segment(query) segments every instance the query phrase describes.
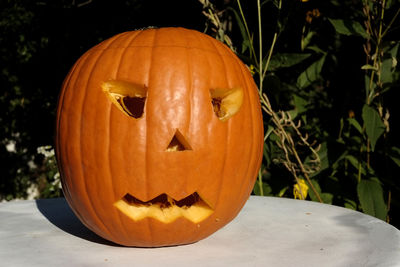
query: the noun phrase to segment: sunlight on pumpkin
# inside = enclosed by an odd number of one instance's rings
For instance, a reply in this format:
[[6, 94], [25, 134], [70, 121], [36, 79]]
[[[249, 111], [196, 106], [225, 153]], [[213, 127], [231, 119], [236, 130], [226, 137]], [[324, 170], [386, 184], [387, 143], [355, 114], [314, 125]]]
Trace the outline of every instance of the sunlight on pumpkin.
[[110, 80], [102, 83], [101, 87], [108, 97], [116, 107], [126, 115], [137, 119], [142, 117], [144, 111], [144, 107], [147, 93], [147, 90], [145, 86], [141, 86], [136, 84], [124, 81], [116, 80]]
[[243, 102], [243, 90], [240, 88], [233, 88], [231, 89], [214, 89], [210, 90], [212, 101], [213, 108], [214, 112], [221, 121], [225, 121], [227, 120], [238, 112]]
[[212, 214], [214, 212], [209, 205], [204, 201], [201, 198], [197, 193], [195, 193], [181, 200], [177, 201], [165, 194], [163, 194], [152, 200], [145, 202], [139, 200], [128, 194], [113, 204], [123, 213], [135, 221], [141, 220], [147, 217], [152, 218], [164, 223], [171, 223], [180, 217], [183, 217], [194, 223], [198, 223], [202, 221]]

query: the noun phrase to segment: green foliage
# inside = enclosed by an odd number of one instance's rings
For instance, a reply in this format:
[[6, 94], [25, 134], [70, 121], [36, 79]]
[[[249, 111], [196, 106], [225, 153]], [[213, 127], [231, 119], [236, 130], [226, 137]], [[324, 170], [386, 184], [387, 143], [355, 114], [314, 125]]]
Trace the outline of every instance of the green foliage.
[[302, 62], [311, 56], [311, 54], [307, 53], [302, 54], [288, 53], [275, 53], [277, 54], [272, 55], [271, 62], [270, 60], [269, 67], [270, 71], [276, 71], [280, 69], [285, 68], [291, 67], [298, 64]]
[[381, 185], [379, 179], [375, 178], [369, 179], [364, 179], [360, 181], [357, 186], [357, 191], [362, 210], [367, 214], [374, 216], [383, 220], [385, 220], [387, 215], [387, 207], [384, 200], [383, 195], [383, 190]]
[[359, 22], [350, 20], [336, 19], [329, 19], [331, 18], [327, 19], [331, 22], [335, 29], [337, 33], [350, 36], [354, 35], [358, 35], [364, 38], [365, 38], [369, 37], [364, 28]]
[[366, 129], [366, 133], [371, 143], [371, 147], [372, 151], [374, 151], [376, 143], [379, 138], [384, 132], [386, 127], [385, 126], [377, 110], [365, 104], [363, 107], [362, 112], [362, 118]]
[[323, 56], [318, 60], [314, 62], [299, 75], [297, 79], [297, 86], [299, 89], [303, 89], [309, 86], [314, 82], [317, 81], [320, 76], [321, 71], [325, 61], [325, 56]]
[[[230, 12], [237, 25], [237, 36], [234, 29], [225, 33], [238, 38], [233, 39], [233, 45], [242, 49], [235, 50], [250, 67], [259, 86], [264, 110], [265, 130], [264, 158], [258, 181], [254, 188], [254, 194], [293, 197], [294, 187], [306, 180], [308, 187], [308, 199], [342, 206], [361, 211], [400, 226], [400, 191], [397, 174], [400, 170], [400, 145], [398, 120], [400, 115], [397, 98], [400, 82], [400, 72], [398, 65], [400, 6], [400, 2], [366, 0], [356, 3], [350, 0], [338, 1], [265, 1], [253, 0], [245, 8], [239, 0], [225, 8], [225, 15]], [[294, 142], [292, 146], [287, 137]]]

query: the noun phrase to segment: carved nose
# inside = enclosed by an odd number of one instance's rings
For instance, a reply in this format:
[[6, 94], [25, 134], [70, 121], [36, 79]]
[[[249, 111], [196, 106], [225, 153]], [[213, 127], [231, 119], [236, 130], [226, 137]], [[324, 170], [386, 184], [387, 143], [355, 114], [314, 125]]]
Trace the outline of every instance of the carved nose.
[[192, 148], [190, 145], [190, 144], [183, 134], [177, 129], [174, 135], [168, 145], [166, 149], [167, 152], [176, 152], [183, 151], [192, 150]]

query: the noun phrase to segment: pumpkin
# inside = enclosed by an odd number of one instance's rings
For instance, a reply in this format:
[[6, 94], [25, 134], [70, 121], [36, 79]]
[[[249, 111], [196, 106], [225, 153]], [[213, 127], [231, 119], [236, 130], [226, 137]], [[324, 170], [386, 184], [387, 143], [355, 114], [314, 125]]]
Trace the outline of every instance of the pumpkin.
[[257, 88], [247, 68], [229, 48], [211, 37], [199, 32], [182, 28], [163, 28], [140, 30], [122, 33], [102, 42], [85, 53], [75, 64], [64, 81], [58, 102], [56, 133], [56, 151], [65, 198], [77, 217], [90, 229], [103, 238], [125, 246], [154, 247], [193, 243], [208, 236], [228, 223], [236, 216], [247, 200], [254, 185], [262, 157], [263, 135], [263, 123]]

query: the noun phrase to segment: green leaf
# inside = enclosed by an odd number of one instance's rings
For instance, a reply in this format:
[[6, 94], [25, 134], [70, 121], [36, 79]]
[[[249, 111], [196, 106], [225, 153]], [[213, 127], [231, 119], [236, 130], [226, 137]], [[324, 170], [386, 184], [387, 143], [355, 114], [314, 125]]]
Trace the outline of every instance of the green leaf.
[[[313, 179], [311, 181], [314, 187], [320, 196], [323, 202], [327, 204], [331, 204], [333, 199], [333, 194], [329, 193], [323, 193], [322, 194], [321, 189], [317, 181]], [[308, 192], [309, 195], [312, 201], [319, 202], [319, 200], [314, 192], [311, 187], [309, 187]]]
[[271, 1], [272, 0], [265, 0], [261, 2], [261, 7], [265, 4]]
[[298, 115], [299, 114], [297, 110], [298, 109], [293, 109], [288, 111], [287, 110], [288, 115], [293, 119], [295, 119]]
[[387, 208], [383, 196], [383, 190], [380, 181], [376, 178], [365, 180], [361, 180], [357, 187], [357, 191], [362, 210], [365, 213], [383, 220], [387, 219], [386, 218], [387, 212]]
[[310, 50], [311, 50], [319, 54], [326, 54], [326, 52], [317, 46], [313, 45], [314, 46], [308, 46], [307, 49]]
[[307, 111], [307, 109], [306, 107], [308, 103], [308, 101], [301, 97], [296, 95], [293, 95], [294, 104], [298, 114], [300, 114], [306, 111]]
[[367, 135], [370, 140], [371, 144], [371, 150], [374, 151], [376, 143], [380, 136], [384, 133], [385, 129], [385, 126], [380, 117], [378, 111], [371, 107], [367, 105], [364, 105], [362, 112], [362, 116], [365, 126]]
[[244, 53], [248, 48], [249, 50], [252, 43], [246, 31], [242, 18], [236, 10], [230, 7], [228, 7], [229, 10], [232, 11], [238, 24], [241, 35], [243, 40], [242, 47], [242, 53]]
[[385, 58], [381, 64], [381, 68], [380, 72], [381, 76], [381, 82], [384, 83], [391, 83], [393, 80], [393, 75], [392, 71], [393, 59], [391, 58]]
[[345, 207], [349, 209], [356, 210], [357, 208], [357, 203], [354, 201], [350, 199], [345, 198], [344, 201], [345, 201], [344, 206]]
[[311, 31], [309, 32], [308, 32], [306, 36], [301, 40], [301, 50], [303, 51], [310, 43], [312, 39], [312, 37], [317, 33], [312, 31]]
[[302, 89], [307, 87], [307, 86], [311, 85], [311, 83], [315, 81], [319, 78], [321, 70], [325, 60], [325, 55], [318, 60], [309, 66], [305, 71], [300, 74], [297, 80], [297, 86]]
[[375, 67], [371, 65], [367, 64], [365, 65], [364, 65], [360, 68], [363, 70], [372, 70], [376, 71], [379, 70]]
[[394, 0], [395, 1], [391, 0], [387, 0], [386, 2], [385, 9], [389, 9], [397, 2]]
[[320, 158], [321, 166], [319, 172], [320, 172], [328, 168], [329, 166], [328, 148], [328, 146], [326, 142], [322, 143], [319, 152], [318, 150], [318, 154]]
[[[308, 194], [309, 195], [311, 200], [314, 201], [318, 202], [319, 200], [314, 192], [311, 187], [309, 187]], [[321, 197], [321, 189], [317, 181], [313, 179], [311, 181], [315, 189]]]
[[275, 128], [270, 125], [269, 124], [266, 132], [264, 136], [264, 141], [266, 141], [273, 131], [274, 129]]
[[285, 194], [289, 187], [287, 186], [283, 188], [279, 191], [278, 196], [281, 197]]
[[[267, 183], [263, 182], [262, 181], [263, 196], [270, 195], [272, 190], [270, 186]], [[261, 195], [261, 193], [260, 186], [258, 182], [256, 182], [253, 189], [253, 193], [256, 195]]]
[[390, 158], [400, 167], [400, 149], [396, 147], [392, 147], [390, 152], [389, 153]]
[[400, 44], [400, 43], [397, 42], [396, 45], [395, 45], [388, 51], [390, 55], [390, 56], [392, 59], [392, 68], [395, 68], [397, 65], [397, 56]]
[[348, 154], [348, 151], [344, 151], [339, 157], [338, 156], [335, 162], [334, 160], [334, 163], [332, 165], [332, 169], [335, 170], [339, 169], [340, 166], [342, 161], [343, 161]]
[[352, 118], [348, 118], [348, 121], [350, 124], [351, 125], [361, 134], [362, 134], [362, 128], [361, 126], [356, 119]]
[[376, 85], [373, 81], [372, 79], [372, 86], [371, 84], [371, 80], [369, 76], [370, 75], [365, 75], [364, 81], [364, 85], [366, 90], [367, 95], [369, 95], [370, 91], [374, 89], [376, 86]]
[[276, 8], [279, 8], [279, 1], [277, 0], [273, 0], [273, 3]]
[[323, 193], [321, 194], [320, 195], [320, 196], [322, 200], [325, 204], [332, 204], [333, 196], [333, 194], [329, 193]]
[[357, 35], [367, 39], [368, 35], [368, 34], [360, 23], [355, 21], [338, 19], [329, 19], [329, 20], [334, 27], [336, 31], [340, 34], [346, 35], [348, 36], [353, 35]]
[[285, 68], [293, 66], [303, 61], [312, 55], [308, 53], [303, 54], [299, 53], [277, 53], [272, 56], [270, 61], [269, 64], [269, 70], [274, 71], [281, 68]]
[[337, 0], [331, 0], [331, 2], [330, 0], [331, 4], [338, 7], [341, 6], [341, 0], [340, 2]]
[[355, 157], [351, 155], [347, 155], [346, 154], [345, 159], [347, 159], [353, 167], [357, 170], [360, 168], [361, 168], [361, 173], [364, 175], [366, 175], [366, 171], [363, 167], [359, 160]]

